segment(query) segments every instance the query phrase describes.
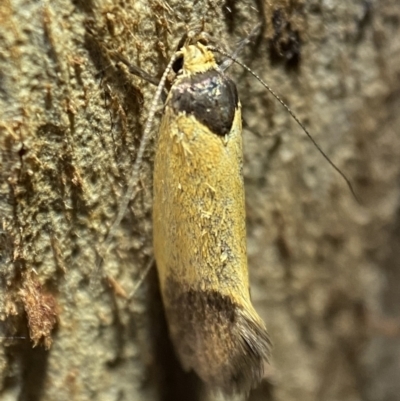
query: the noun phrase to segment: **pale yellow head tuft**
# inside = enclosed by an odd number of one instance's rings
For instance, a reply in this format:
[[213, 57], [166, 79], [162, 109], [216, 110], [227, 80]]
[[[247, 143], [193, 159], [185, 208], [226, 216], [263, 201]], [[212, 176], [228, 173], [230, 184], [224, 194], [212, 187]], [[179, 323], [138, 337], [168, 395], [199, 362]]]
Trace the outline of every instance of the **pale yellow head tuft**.
[[207, 47], [200, 43], [197, 43], [192, 45], [188, 45], [181, 49], [183, 57], [183, 74], [192, 74], [204, 72], [213, 69], [218, 68], [213, 54]]

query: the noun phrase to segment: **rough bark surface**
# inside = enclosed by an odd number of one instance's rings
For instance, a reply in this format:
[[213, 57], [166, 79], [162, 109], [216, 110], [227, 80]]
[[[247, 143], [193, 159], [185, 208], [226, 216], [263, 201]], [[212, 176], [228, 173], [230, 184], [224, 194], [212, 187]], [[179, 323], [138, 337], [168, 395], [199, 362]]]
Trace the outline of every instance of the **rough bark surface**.
[[236, 66], [229, 71], [237, 83], [243, 106], [248, 247], [253, 302], [267, 325], [274, 345], [272, 360], [262, 385], [249, 396], [251, 400], [313, 401], [322, 400], [400, 400], [400, 384], [400, 162], [400, 12], [397, 0], [318, 1], [314, 0], [237, 1], [87, 0], [4, 0], [0, 2], [0, 339], [0, 399], [25, 401], [148, 400], [183, 400], [208, 399], [195, 377], [182, 373], [169, 343], [153, 269], [132, 299], [126, 299], [151, 259], [152, 144], [147, 148], [139, 189], [115, 235], [101, 271], [94, 274], [98, 250], [114, 219], [129, 179], [154, 87], [133, 75], [116, 63], [115, 54], [120, 54], [155, 77], [160, 77], [181, 35], [193, 24], [201, 24], [231, 50], [260, 21], [264, 23], [260, 37], [243, 52], [241, 59], [273, 87], [305, 123], [323, 149], [352, 182], [361, 203], [357, 203], [341, 178], [329, 165], [287, 113], [253, 78]]

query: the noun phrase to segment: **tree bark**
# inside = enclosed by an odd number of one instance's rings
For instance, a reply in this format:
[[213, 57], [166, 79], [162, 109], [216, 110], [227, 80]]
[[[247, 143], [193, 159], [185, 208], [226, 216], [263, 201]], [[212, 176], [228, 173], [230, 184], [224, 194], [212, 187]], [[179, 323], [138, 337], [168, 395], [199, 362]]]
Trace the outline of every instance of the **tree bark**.
[[271, 85], [307, 127], [319, 145], [352, 182], [359, 201], [355, 200], [345, 182], [320, 154], [293, 119], [255, 79], [235, 65], [228, 73], [237, 83], [243, 109], [248, 252], [253, 302], [268, 327], [274, 346], [263, 384], [250, 395], [250, 400], [400, 400], [400, 253], [400, 134], [400, 11], [396, 0], [362, 0], [343, 2], [288, 0], [201, 1], [151, 0], [106, 1], [62, 0], [47, 1], [7, 0], [0, 2], [0, 330], [0, 400], [184, 400], [207, 399], [196, 376], [182, 372], [168, 339], [154, 266], [133, 298], [128, 298], [147, 265], [152, 262], [151, 228], [153, 142], [146, 151], [138, 191], [116, 233], [100, 270], [96, 270], [99, 253], [126, 189], [155, 88], [116, 62], [116, 53], [159, 79], [181, 36], [194, 24], [201, 25], [231, 51], [259, 21], [264, 25], [258, 38], [244, 50], [241, 59]]

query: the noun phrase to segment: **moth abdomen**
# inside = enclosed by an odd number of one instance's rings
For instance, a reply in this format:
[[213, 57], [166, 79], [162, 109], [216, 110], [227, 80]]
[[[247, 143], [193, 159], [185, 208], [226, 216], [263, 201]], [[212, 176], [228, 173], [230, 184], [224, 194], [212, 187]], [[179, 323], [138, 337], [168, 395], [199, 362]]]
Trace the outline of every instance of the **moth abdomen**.
[[231, 297], [223, 295], [217, 291], [202, 291], [190, 289], [186, 291], [176, 291], [181, 286], [173, 280], [168, 280], [166, 291], [166, 309], [172, 340], [185, 369], [196, 371], [200, 378], [210, 386], [221, 390], [228, 394], [239, 392], [247, 392], [260, 382], [263, 375], [263, 361], [267, 359], [269, 354], [270, 343], [267, 332], [262, 322], [251, 305], [246, 308], [242, 302], [238, 303]]

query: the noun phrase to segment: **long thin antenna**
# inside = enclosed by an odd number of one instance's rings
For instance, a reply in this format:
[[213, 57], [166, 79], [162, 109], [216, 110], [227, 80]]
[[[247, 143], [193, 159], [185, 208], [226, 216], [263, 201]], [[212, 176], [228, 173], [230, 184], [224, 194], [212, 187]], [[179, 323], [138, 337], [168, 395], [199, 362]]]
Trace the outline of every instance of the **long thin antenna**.
[[99, 252], [100, 260], [97, 265], [97, 271], [101, 268], [104, 258], [108, 251], [109, 246], [116, 230], [120, 224], [124, 216], [129, 203], [133, 196], [134, 190], [139, 180], [140, 168], [142, 164], [144, 153], [150, 138], [154, 118], [157, 108], [157, 103], [161, 95], [165, 85], [167, 77], [171, 70], [173, 64], [177, 58], [181, 56], [181, 52], [176, 52], [172, 57], [165, 70], [157, 87], [157, 89], [150, 107], [148, 118], [146, 122], [144, 130], [130, 178], [128, 182], [128, 187], [119, 206], [117, 216], [110, 228], [106, 238], [101, 247], [103, 252]]
[[135, 285], [133, 289], [130, 294], [129, 293], [128, 299], [132, 299], [135, 294], [142, 284], [147, 276], [148, 273], [154, 264], [155, 260], [153, 256], [148, 263], [146, 267], [141, 273], [138, 280], [137, 280]]
[[222, 71], [224, 71], [230, 67], [236, 60], [239, 54], [248, 44], [252, 42], [255, 37], [260, 33], [260, 28], [261, 30], [262, 23], [260, 23], [255, 26], [247, 37], [240, 41], [240, 42], [232, 55], [231, 55], [225, 60], [219, 66]]
[[350, 181], [346, 176], [333, 162], [313, 138], [304, 125], [300, 121], [285, 102], [271, 89], [267, 83], [266, 83], [246, 65], [233, 57], [224, 51], [212, 46], [207, 46], [210, 50], [218, 52], [231, 59], [247, 71], [252, 75], [272, 94], [289, 113], [292, 117], [298, 124], [303, 130], [307, 136], [317, 149], [328, 162], [340, 175], [344, 179], [352, 194], [358, 203], [360, 202], [356, 194]]
[[17, 339], [25, 339], [28, 337], [18, 336], [1, 336], [0, 339], [12, 339], [10, 340]]

